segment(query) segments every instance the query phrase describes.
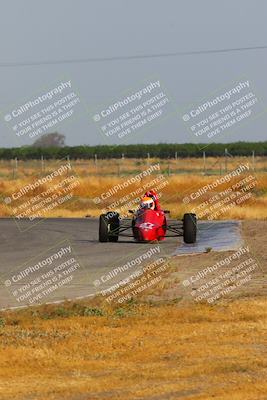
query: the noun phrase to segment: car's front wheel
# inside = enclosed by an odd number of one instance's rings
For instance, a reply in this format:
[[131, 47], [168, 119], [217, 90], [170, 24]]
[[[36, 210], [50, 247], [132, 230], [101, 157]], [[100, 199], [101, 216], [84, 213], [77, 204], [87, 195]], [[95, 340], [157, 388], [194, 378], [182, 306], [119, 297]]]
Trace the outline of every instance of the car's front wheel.
[[108, 233], [109, 231], [108, 222], [105, 214], [101, 214], [99, 218], [99, 242], [108, 242], [109, 238]]
[[119, 215], [118, 213], [113, 213], [109, 214], [108, 212], [107, 217], [109, 221], [109, 241], [112, 242], [117, 242], [119, 237], [119, 228], [120, 224]]
[[190, 244], [190, 243], [194, 243], [196, 242], [197, 228], [197, 222], [196, 215], [192, 213], [186, 213], [188, 214], [184, 214], [183, 221], [183, 232], [184, 242]]
[[110, 212], [106, 214], [101, 214], [99, 220], [99, 241], [102, 242], [116, 242], [118, 241], [119, 233], [119, 214], [117, 213]]

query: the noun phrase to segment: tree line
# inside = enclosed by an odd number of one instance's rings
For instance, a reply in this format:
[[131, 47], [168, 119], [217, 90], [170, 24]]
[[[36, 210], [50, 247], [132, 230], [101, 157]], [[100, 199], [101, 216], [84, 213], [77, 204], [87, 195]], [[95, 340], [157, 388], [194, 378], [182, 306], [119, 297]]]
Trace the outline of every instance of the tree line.
[[15, 158], [23, 160], [32, 159], [39, 159], [43, 157], [46, 159], [61, 159], [65, 157], [72, 159], [93, 159], [97, 157], [97, 159], [120, 158], [124, 156], [126, 158], [143, 158], [152, 157], [165, 159], [170, 158], [202, 157], [204, 150], [207, 157], [212, 156], [218, 157], [224, 155], [226, 149], [229, 154], [233, 156], [250, 156], [254, 151], [257, 156], [267, 156], [267, 141], [262, 142], [239, 142], [224, 144], [226, 143], [196, 144], [189, 143], [183, 144], [170, 143], [148, 144], [132, 144], [88, 146], [83, 145], [79, 146], [67, 146], [61, 147], [51, 146], [47, 147], [25, 146], [14, 148], [0, 148], [0, 159], [13, 159]]

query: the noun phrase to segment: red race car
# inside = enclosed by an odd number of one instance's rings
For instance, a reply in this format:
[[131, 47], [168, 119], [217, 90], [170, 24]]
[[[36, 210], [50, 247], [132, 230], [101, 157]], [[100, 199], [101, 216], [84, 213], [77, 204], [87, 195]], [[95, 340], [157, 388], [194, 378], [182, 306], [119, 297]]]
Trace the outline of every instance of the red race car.
[[123, 218], [122, 220], [117, 212], [109, 211], [108, 213], [100, 215], [99, 224], [99, 242], [117, 242], [119, 237], [119, 236], [132, 237], [139, 243], [164, 240], [167, 237], [183, 237], [185, 243], [196, 243], [197, 225], [196, 215], [191, 213], [184, 214], [183, 220], [167, 220], [166, 216], [169, 212], [160, 208], [158, 200], [155, 202], [152, 196], [153, 205], [148, 195], [141, 200], [140, 208], [137, 211], [129, 210], [129, 213], [133, 214], [133, 218]]

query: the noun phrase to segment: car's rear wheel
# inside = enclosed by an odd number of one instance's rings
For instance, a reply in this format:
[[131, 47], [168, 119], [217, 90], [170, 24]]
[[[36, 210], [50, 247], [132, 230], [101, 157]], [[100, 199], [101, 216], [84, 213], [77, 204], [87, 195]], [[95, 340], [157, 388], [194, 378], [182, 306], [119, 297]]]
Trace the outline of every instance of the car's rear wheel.
[[196, 215], [192, 213], [186, 213], [188, 214], [184, 214], [183, 221], [183, 232], [184, 242], [190, 244], [190, 243], [194, 243], [196, 242], [197, 228], [197, 222]]

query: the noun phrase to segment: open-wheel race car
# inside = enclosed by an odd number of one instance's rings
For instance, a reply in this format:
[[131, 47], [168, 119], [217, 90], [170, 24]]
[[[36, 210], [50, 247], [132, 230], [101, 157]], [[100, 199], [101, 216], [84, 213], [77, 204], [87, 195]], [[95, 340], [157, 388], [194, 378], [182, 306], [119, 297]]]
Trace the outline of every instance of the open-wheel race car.
[[99, 242], [117, 242], [120, 236], [127, 237], [133, 237], [135, 241], [139, 243], [163, 240], [168, 237], [183, 237], [185, 243], [196, 243], [197, 225], [197, 219], [195, 214], [191, 213], [184, 214], [183, 219], [181, 220], [167, 220], [166, 215], [170, 211], [162, 210], [158, 211], [149, 209], [144, 210], [140, 209], [136, 211], [130, 210], [129, 213], [133, 214], [133, 218], [121, 218], [117, 212], [110, 211], [105, 214], [100, 215], [99, 222]]

